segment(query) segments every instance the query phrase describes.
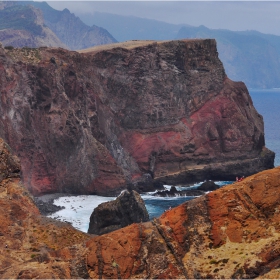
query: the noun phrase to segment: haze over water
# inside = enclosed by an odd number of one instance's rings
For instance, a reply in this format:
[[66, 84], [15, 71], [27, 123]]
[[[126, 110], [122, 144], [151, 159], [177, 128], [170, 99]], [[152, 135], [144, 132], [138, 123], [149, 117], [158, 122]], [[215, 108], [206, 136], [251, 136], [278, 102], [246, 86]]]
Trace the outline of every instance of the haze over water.
[[253, 103], [258, 112], [263, 116], [264, 120], [265, 139], [266, 147], [275, 152], [276, 153], [275, 160], [275, 166], [280, 166], [280, 107], [280, 89], [262, 90], [255, 90], [251, 89], [249, 91], [253, 101]]

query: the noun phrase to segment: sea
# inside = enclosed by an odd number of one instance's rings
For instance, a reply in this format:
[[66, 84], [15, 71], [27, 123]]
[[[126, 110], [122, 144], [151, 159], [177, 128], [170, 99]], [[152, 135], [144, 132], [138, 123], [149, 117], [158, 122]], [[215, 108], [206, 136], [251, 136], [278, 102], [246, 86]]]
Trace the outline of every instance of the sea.
[[[280, 87], [279, 89], [261, 90], [249, 89], [249, 92], [252, 98], [254, 106], [264, 119], [264, 123], [266, 147], [270, 149], [276, 153], [275, 162], [275, 166], [280, 166], [280, 105]], [[101, 203], [113, 200], [116, 198], [114, 197], [105, 197], [93, 195], [82, 195], [78, 196], [63, 196], [54, 200], [54, 204], [60, 206], [64, 206], [65, 208], [48, 216], [59, 220], [71, 223], [76, 228], [84, 232], [88, 230], [90, 216], [94, 209]], [[196, 198], [191, 196], [179, 197], [157, 197], [153, 196], [153, 193], [147, 193], [141, 195], [145, 203], [150, 219], [160, 216], [167, 209], [178, 206], [184, 202]], [[225, 181], [214, 182], [222, 187], [233, 182]], [[195, 189], [203, 182], [201, 182], [187, 188], [190, 189]], [[178, 190], [186, 189], [186, 187], [177, 187]], [[168, 189], [171, 187], [167, 185], [164, 188]]]

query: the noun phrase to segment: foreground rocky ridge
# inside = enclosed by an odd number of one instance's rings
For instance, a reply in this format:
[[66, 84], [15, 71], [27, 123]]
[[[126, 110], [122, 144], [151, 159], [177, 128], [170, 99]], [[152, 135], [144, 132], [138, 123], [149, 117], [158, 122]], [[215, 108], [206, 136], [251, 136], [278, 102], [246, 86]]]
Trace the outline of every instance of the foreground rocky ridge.
[[262, 118], [256, 111], [244, 83], [229, 81], [219, 60], [215, 40], [182, 40], [161, 42], [149, 41], [135, 41], [93, 48], [80, 53], [59, 49], [20, 49], [8, 50], [0, 49], [1, 109], [0, 133], [21, 159], [23, 182], [33, 194], [58, 192], [79, 193], [93, 193], [105, 195], [118, 194], [128, 182], [133, 182], [139, 189], [163, 183], [173, 184], [188, 183], [207, 179], [220, 180], [235, 180], [236, 176], [243, 175], [247, 176], [261, 170], [273, 167], [274, 153], [265, 148], [263, 122]]
[[49, 219], [41, 216], [32, 198], [12, 171], [16, 161], [6, 145], [1, 145], [1, 162], [7, 162], [0, 167], [0, 171], [7, 174], [0, 183], [0, 238], [1, 242], [0, 253], [0, 277], [4, 279], [27, 279], [34, 278], [55, 279], [74, 278], [110, 279], [147, 278], [151, 279], [214, 278], [253, 278], [276, 279], [280, 277], [279, 267], [280, 247], [280, 210], [280, 167], [253, 175], [240, 182], [232, 184], [190, 201], [166, 212], [160, 217], [150, 222], [134, 224], [108, 234], [94, 237], [76, 230], [68, 224]]

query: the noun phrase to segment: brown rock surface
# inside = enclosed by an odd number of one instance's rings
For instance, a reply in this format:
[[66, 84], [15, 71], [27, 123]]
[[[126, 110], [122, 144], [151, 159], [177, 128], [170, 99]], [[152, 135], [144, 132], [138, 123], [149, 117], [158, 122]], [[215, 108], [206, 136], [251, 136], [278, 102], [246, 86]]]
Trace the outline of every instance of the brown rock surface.
[[105, 195], [117, 194], [129, 182], [145, 181], [147, 173], [158, 183], [189, 183], [207, 179], [218, 180], [234, 180], [237, 175], [249, 175], [264, 169], [273, 167], [274, 154], [265, 148], [263, 124], [262, 118], [256, 111], [244, 83], [229, 81], [217, 53], [215, 40], [182, 40], [161, 42], [149, 41], [135, 41], [90, 49], [82, 53], [72, 52], [61, 49], [52, 49], [40, 48], [27, 52], [23, 49], [7, 50], [0, 49], [1, 108], [0, 134], [14, 150], [21, 160], [23, 182], [33, 194], [57, 192], [82, 193], [95, 193]]
[[262, 172], [253, 176], [246, 178], [243, 182], [235, 183], [196, 199], [187, 202], [173, 209], [166, 212], [152, 223], [136, 224], [115, 232], [92, 239], [87, 242], [88, 250], [87, 261], [90, 278], [153, 278], [178, 278], [197, 279], [214, 278], [219, 279], [242, 278], [279, 278], [280, 230], [279, 224], [280, 218], [279, 205], [280, 167], [272, 170]]
[[[5, 178], [0, 183], [0, 241], [0, 279], [67, 279], [71, 278], [114, 279], [146, 278], [150, 279], [215, 278], [254, 278], [279, 279], [280, 233], [280, 191], [280, 167], [248, 177], [241, 182], [232, 184], [201, 197], [187, 202], [166, 212], [159, 218], [149, 222], [135, 224], [101, 236], [94, 237], [76, 230], [70, 225], [40, 216], [32, 198], [19, 181], [19, 178]], [[14, 162], [6, 145], [0, 145], [1, 159]], [[1, 165], [1, 172], [5, 171], [5, 167]], [[7, 164], [6, 169], [15, 164]]]
[[[39, 211], [35, 205], [32, 197], [23, 186], [18, 177], [19, 165], [18, 159], [10, 153], [9, 147], [0, 138], [0, 172], [1, 172], [0, 185], [0, 279], [25, 279], [30, 278], [51, 279], [55, 279], [84, 277], [88, 275], [85, 267], [85, 263], [81, 258], [86, 250], [84, 242], [90, 238], [91, 236], [76, 230], [68, 224], [55, 221], [51, 219], [40, 216]], [[68, 262], [71, 258], [72, 262]]]

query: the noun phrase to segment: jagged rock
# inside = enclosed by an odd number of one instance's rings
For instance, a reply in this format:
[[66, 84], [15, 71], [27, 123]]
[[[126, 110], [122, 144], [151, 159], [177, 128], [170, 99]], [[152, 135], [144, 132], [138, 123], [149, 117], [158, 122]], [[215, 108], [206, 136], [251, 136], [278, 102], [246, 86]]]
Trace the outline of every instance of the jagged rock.
[[94, 238], [87, 242], [88, 252], [87, 257], [88, 271], [91, 278], [114, 278], [185, 279], [228, 279], [237, 278], [250, 279], [258, 277], [266, 279], [272, 278], [276, 279], [280, 277], [279, 269], [280, 245], [279, 239], [280, 233], [279, 223], [280, 219], [280, 194], [278, 190], [280, 185], [280, 167], [250, 176], [243, 181], [229, 185], [185, 203], [164, 213], [161, 217], [151, 222], [141, 224], [135, 224], [111, 233]]
[[0, 181], [0, 247], [1, 279], [25, 279], [29, 278], [52, 279], [170, 279], [218, 279], [247, 278], [279, 279], [280, 251], [280, 191], [280, 167], [245, 178], [242, 182], [237, 182], [197, 198], [165, 212], [160, 218], [148, 222], [136, 223], [104, 235], [94, 236], [76, 230], [68, 224], [41, 216], [32, 198], [20, 182], [19, 178], [8, 178]]
[[106, 233], [122, 228], [131, 224], [136, 223], [145, 222], [149, 220], [149, 215], [146, 208], [143, 200], [137, 192], [133, 191], [124, 191], [118, 196], [116, 200], [102, 203], [96, 208], [94, 210], [90, 218], [90, 222], [88, 232], [89, 233], [100, 235]]
[[212, 191], [218, 189], [220, 186], [214, 183], [216, 182], [209, 180], [208, 180], [204, 182], [197, 188], [197, 190], [206, 191]]
[[[128, 182], [139, 184], [139, 188], [153, 187], [154, 183], [176, 185], [209, 180], [234, 180], [239, 173], [245, 176], [273, 167], [274, 153], [265, 148], [263, 120], [254, 107], [246, 87], [243, 82], [233, 82], [227, 78], [222, 64], [218, 57], [215, 40], [202, 40], [158, 41], [135, 41], [96, 47], [80, 53], [57, 49], [42, 48], [30, 50], [27, 54], [24, 49], [3, 50], [4, 54], [0, 56], [1, 99], [0, 108], [2, 116], [0, 123], [0, 134], [20, 158], [22, 169], [22, 179], [27, 188], [35, 195], [47, 193], [62, 192], [77, 194], [97, 194], [110, 196], [120, 192]], [[151, 181], [145, 181], [145, 174], [149, 174]], [[50, 62], [51, 57], [55, 58], [56, 64]]]
[[199, 196], [204, 194], [204, 191], [202, 190], [186, 190], [178, 191], [175, 186], [172, 186], [170, 190], [158, 191], [157, 192], [153, 194], [153, 196], [164, 197], [168, 197], [185, 196]]

